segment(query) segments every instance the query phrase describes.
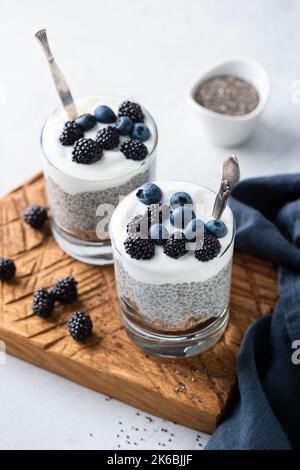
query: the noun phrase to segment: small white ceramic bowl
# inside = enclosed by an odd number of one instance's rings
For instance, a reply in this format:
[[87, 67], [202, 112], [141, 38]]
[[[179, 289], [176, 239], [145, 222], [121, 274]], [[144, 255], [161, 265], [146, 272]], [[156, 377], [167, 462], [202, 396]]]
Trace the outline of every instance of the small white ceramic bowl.
[[[269, 77], [264, 67], [256, 61], [243, 56], [232, 56], [219, 61], [212, 64], [203, 69], [191, 83], [188, 88], [188, 99], [198, 116], [199, 122], [210, 142], [216, 145], [225, 146], [237, 146], [243, 143], [249, 138], [253, 131], [260, 115], [265, 107], [270, 93], [270, 82]], [[232, 75], [248, 81], [255, 87], [259, 95], [259, 102], [256, 108], [250, 113], [240, 116], [230, 116], [221, 114], [207, 109], [197, 103], [194, 97], [197, 89], [200, 84], [212, 77], [222, 76], [223, 75]]]

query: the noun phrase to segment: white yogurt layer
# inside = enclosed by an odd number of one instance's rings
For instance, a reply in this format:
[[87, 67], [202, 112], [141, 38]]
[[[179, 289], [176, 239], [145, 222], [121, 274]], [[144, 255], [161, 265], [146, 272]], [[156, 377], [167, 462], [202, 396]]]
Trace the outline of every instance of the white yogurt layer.
[[[65, 123], [69, 120], [64, 109], [60, 108], [49, 117], [44, 127], [42, 135], [42, 144], [45, 155], [45, 161], [46, 171], [59, 186], [66, 192], [73, 194], [86, 191], [95, 191], [123, 184], [136, 175], [145, 171], [149, 165], [152, 158], [153, 151], [156, 146], [157, 136], [157, 132], [155, 124], [149, 113], [143, 108], [145, 119], [144, 123], [149, 128], [151, 135], [149, 139], [144, 143], [148, 150], [148, 157], [142, 161], [134, 161], [126, 158], [119, 148], [111, 150], [104, 150], [101, 160], [90, 165], [79, 164], [72, 161], [72, 154], [73, 146], [64, 146], [59, 142], [59, 138]], [[116, 115], [119, 107], [124, 99], [118, 98], [95, 96], [78, 100], [76, 103], [79, 115], [86, 113], [93, 114], [97, 106], [104, 104], [112, 108]], [[99, 123], [92, 129], [84, 133], [84, 137], [94, 139], [98, 130], [109, 125]], [[120, 136], [120, 143], [129, 138], [128, 136]]]
[[[127, 224], [132, 217], [145, 212], [146, 206], [137, 199], [135, 190], [123, 199], [116, 208], [112, 217], [110, 227], [110, 234], [114, 251], [114, 256], [118, 257], [131, 276], [138, 281], [153, 284], [158, 284], [188, 282], [202, 282], [214, 276], [230, 262], [233, 252], [233, 243], [231, 243], [234, 233], [234, 219], [230, 207], [226, 207], [221, 219], [226, 225], [228, 229], [227, 235], [219, 240], [221, 244], [221, 253], [211, 261], [203, 262], [197, 260], [192, 251], [177, 259], [172, 258], [164, 254], [162, 246], [155, 246], [155, 256], [149, 260], [137, 260], [130, 257], [126, 252], [123, 244], [128, 235], [126, 229]], [[206, 222], [212, 219], [212, 210], [216, 194], [208, 189], [195, 183], [172, 181], [157, 181], [156, 184], [162, 189], [163, 195], [162, 203], [169, 204], [170, 198], [173, 193], [180, 191], [184, 191], [190, 194], [193, 200], [195, 216]], [[164, 223], [170, 233], [176, 230], [166, 220]]]

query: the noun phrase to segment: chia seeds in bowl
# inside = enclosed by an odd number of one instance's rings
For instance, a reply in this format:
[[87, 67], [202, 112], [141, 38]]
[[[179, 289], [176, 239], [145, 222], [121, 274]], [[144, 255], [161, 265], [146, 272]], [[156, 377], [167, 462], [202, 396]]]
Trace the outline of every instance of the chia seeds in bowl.
[[194, 94], [195, 101], [205, 108], [218, 113], [230, 116], [241, 116], [250, 113], [258, 106], [259, 100], [259, 96], [255, 87], [247, 81], [238, 77], [230, 75], [225, 75], [223, 76], [213, 77], [206, 80], [198, 86]]

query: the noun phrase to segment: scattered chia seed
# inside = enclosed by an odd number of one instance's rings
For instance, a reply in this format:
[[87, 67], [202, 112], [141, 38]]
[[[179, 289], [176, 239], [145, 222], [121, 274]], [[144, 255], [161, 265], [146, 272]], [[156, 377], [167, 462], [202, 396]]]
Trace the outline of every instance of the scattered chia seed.
[[232, 116], [239, 116], [247, 114], [254, 110], [257, 106], [259, 102], [259, 96], [257, 91], [254, 86], [247, 81], [237, 77], [229, 75], [223, 75], [225, 76], [214, 77], [207, 80], [200, 85], [196, 91], [194, 97], [197, 102], [202, 106], [212, 111], [222, 114]]

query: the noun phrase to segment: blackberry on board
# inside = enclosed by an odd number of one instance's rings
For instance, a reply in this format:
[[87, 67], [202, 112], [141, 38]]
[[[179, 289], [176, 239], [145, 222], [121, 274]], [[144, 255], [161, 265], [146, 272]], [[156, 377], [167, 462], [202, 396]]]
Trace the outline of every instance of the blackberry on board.
[[64, 304], [72, 303], [76, 300], [78, 295], [77, 290], [77, 282], [74, 277], [69, 277], [69, 276], [62, 279], [55, 283], [53, 287], [52, 292], [54, 299]]
[[54, 306], [54, 298], [52, 294], [45, 289], [39, 289], [34, 292], [33, 297], [33, 301], [32, 308], [33, 314], [37, 315], [43, 318], [48, 318], [51, 314], [53, 312]]
[[76, 311], [68, 321], [68, 329], [70, 334], [76, 341], [83, 342], [89, 339], [92, 335], [93, 328], [93, 324], [91, 319], [89, 315], [81, 311]]
[[27, 224], [36, 229], [41, 229], [43, 226], [48, 217], [47, 212], [47, 210], [41, 206], [35, 204], [29, 206], [24, 210], [23, 215], [23, 219]]
[[8, 281], [14, 277], [16, 271], [16, 267], [14, 262], [10, 259], [7, 259], [0, 257], [0, 280]]

